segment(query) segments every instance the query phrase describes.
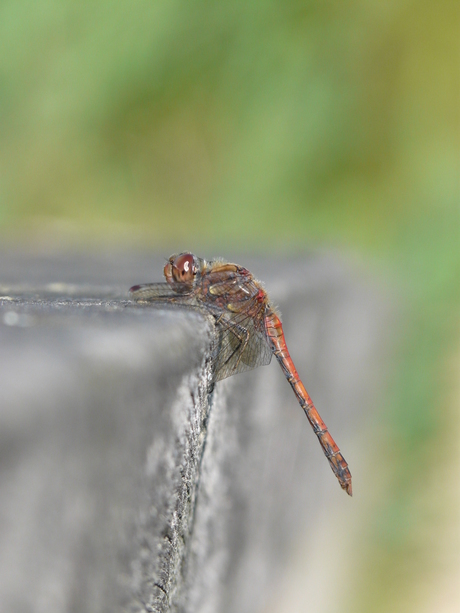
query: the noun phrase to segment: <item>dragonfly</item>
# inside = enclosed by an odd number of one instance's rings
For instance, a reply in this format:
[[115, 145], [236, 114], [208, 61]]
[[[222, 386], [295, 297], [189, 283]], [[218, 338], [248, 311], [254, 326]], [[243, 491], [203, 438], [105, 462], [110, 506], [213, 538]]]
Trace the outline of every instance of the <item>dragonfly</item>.
[[348, 465], [339, 448], [332, 437], [301, 380], [287, 348], [279, 312], [270, 302], [268, 295], [261, 283], [244, 267], [218, 259], [207, 261], [191, 253], [185, 252], [170, 257], [164, 267], [165, 282], [135, 285], [128, 290], [133, 300], [140, 303], [162, 303], [187, 306], [207, 312], [213, 317], [218, 334], [218, 339], [213, 364], [213, 381], [217, 382], [232, 375], [270, 363], [273, 354], [278, 361], [302, 408], [341, 487], [352, 496], [352, 480]]

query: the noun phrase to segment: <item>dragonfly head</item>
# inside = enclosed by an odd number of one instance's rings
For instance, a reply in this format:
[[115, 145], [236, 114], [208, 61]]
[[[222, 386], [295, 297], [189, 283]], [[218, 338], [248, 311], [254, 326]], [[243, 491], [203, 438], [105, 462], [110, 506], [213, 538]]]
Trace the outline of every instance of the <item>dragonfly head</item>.
[[190, 289], [194, 282], [197, 274], [201, 269], [201, 259], [190, 253], [182, 253], [170, 257], [164, 268], [164, 274], [167, 282], [176, 287], [179, 285], [185, 289]]

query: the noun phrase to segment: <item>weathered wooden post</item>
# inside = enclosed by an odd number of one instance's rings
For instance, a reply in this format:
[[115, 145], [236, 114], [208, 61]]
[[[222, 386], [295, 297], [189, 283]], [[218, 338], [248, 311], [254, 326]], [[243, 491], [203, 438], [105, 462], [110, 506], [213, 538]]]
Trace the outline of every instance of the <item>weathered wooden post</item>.
[[[138, 611], [197, 613], [253, 613], [262, 609], [290, 544], [328, 498], [347, 498], [338, 485], [281, 371], [274, 364], [222, 381], [210, 392], [209, 358], [214, 326], [197, 312], [142, 307], [129, 302], [125, 290], [135, 282], [160, 280], [160, 259], [124, 256], [33, 257], [3, 254], [0, 273], [0, 610], [45, 612]], [[262, 277], [282, 311], [289, 347], [311, 393], [353, 469], [353, 432], [365, 407], [382, 325], [374, 294], [332, 257], [312, 255], [290, 261], [240, 261]]]

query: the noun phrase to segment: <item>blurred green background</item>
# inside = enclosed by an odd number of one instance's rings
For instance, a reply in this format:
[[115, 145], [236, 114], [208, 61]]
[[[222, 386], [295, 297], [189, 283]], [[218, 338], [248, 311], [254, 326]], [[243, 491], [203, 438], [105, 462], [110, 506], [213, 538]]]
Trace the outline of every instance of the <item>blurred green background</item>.
[[[382, 447], [391, 449], [391, 461], [378, 498], [362, 527], [363, 538], [349, 579], [353, 586], [341, 611], [459, 611], [460, 602], [443, 608], [435, 595], [447, 592], [443, 582], [460, 572], [460, 562], [444, 544], [459, 536], [458, 507], [460, 345], [459, 341], [460, 271], [459, 107], [460, 7], [458, 0], [378, 2], [301, 1], [189, 2], [156, 0], [72, 2], [68, 0], [1, 0], [0, 7], [0, 235], [4, 245], [63, 248], [113, 247], [192, 250], [207, 256], [243, 250], [287, 252], [325, 245], [356, 257], [400, 291], [405, 319], [381, 410]], [[428, 592], [424, 602], [436, 602], [433, 608], [421, 606], [420, 594]]]

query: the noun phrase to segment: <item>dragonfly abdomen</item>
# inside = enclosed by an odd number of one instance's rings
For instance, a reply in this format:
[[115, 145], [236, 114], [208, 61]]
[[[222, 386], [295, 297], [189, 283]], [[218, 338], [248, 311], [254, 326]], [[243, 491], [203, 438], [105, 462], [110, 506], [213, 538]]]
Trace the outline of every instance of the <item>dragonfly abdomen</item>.
[[348, 494], [352, 495], [351, 475], [347, 463], [317, 410], [310, 396], [304, 386], [300, 378], [287, 348], [280, 319], [272, 310], [266, 314], [265, 321], [266, 333], [271, 343], [273, 351], [301, 406], [304, 411], [311, 426], [318, 439], [322, 449], [328, 460], [333, 471], [342, 487]]

